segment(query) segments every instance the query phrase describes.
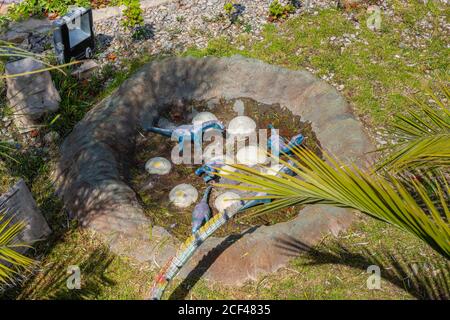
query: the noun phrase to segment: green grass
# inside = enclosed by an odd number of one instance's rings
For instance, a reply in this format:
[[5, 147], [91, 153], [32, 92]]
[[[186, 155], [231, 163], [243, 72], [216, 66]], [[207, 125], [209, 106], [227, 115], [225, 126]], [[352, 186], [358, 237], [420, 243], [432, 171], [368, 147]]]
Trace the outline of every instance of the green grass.
[[[264, 28], [261, 41], [250, 41], [248, 35], [242, 34], [233, 44], [226, 38], [213, 39], [205, 49], [191, 48], [185, 54], [197, 57], [210, 55], [217, 56], [229, 56], [235, 54], [240, 54], [292, 69], [314, 68], [319, 76], [335, 73], [331, 82], [345, 85], [344, 94], [359, 116], [372, 126], [382, 126], [394, 113], [403, 111], [409, 104], [403, 97], [421, 89], [424, 82], [428, 82], [434, 74], [448, 73], [450, 50], [447, 46], [447, 34], [438, 28], [438, 15], [445, 15], [448, 21], [450, 11], [448, 7], [439, 8], [430, 2], [426, 5], [420, 4], [402, 3], [401, 9], [394, 17], [382, 16], [382, 31], [374, 32], [367, 28], [365, 22], [368, 16], [363, 10], [355, 12], [360, 24], [359, 31], [338, 9], [321, 10], [318, 15], [305, 14], [293, 18], [282, 24], [269, 24]], [[408, 29], [408, 34], [432, 32], [430, 41], [419, 41], [425, 48], [415, 49], [406, 43], [401, 33]], [[341, 46], [330, 41], [330, 37], [341, 37], [345, 34], [357, 34], [356, 39], [341, 52]], [[429, 19], [433, 26], [433, 31], [418, 26], [417, 22], [426, 17], [429, 12]]]
[[[309, 253], [303, 253], [286, 267], [274, 274], [263, 276], [257, 281], [247, 283], [240, 287], [232, 287], [209, 283], [203, 280], [181, 284], [180, 280], [174, 281], [166, 294], [166, 298], [205, 299], [410, 299], [449, 298], [448, 283], [450, 279], [449, 263], [444, 261], [425, 245], [411, 236], [391, 226], [372, 220], [368, 220], [360, 216], [360, 221], [349, 230], [336, 238], [327, 237]], [[137, 263], [129, 259], [111, 254], [98, 238], [90, 232], [77, 230], [67, 233], [53, 248], [41, 263], [41, 271], [18, 292], [10, 292], [9, 297], [24, 299], [141, 299], [147, 297], [155, 274], [147, 265]], [[82, 277], [82, 290], [69, 290], [66, 286], [66, 273], [68, 265], [79, 265]], [[382, 278], [380, 290], [369, 290], [366, 285], [369, 274], [365, 271], [372, 264], [380, 265]], [[418, 269], [417, 276], [413, 272], [414, 263]]]
[[[341, 54], [341, 48], [330, 43], [330, 38], [358, 32], [344, 16], [342, 11], [331, 9], [319, 11], [318, 15], [302, 15], [293, 17], [280, 24], [269, 24], [264, 28], [261, 41], [250, 40], [249, 35], [244, 32], [231, 42], [226, 38], [212, 39], [206, 49], [190, 48], [182, 55], [203, 56], [227, 56], [239, 54], [291, 69], [313, 68], [320, 77], [334, 72], [331, 82], [344, 85], [343, 94], [355, 111], [373, 132], [384, 125], [395, 112], [401, 112], [410, 104], [403, 96], [420, 91], [423, 83], [431, 80], [436, 73], [448, 73], [450, 53], [446, 46], [448, 36], [438, 28], [438, 16], [444, 16], [447, 22], [450, 15], [449, 8], [429, 1], [427, 5], [418, 2], [390, 1], [396, 10], [393, 17], [383, 15], [382, 30], [376, 34], [365, 27], [366, 13], [362, 10], [353, 12], [360, 22], [359, 42], [352, 42]], [[166, 296], [191, 299], [404, 299], [436, 297], [440, 293], [448, 298], [448, 262], [437, 256], [424, 244], [394, 227], [361, 217], [359, 222], [337, 239], [327, 238], [309, 254], [302, 254], [287, 267], [240, 287], [229, 287], [208, 283], [204, 280], [180, 286], [179, 279], [172, 284]], [[114, 256], [92, 233], [79, 230], [74, 223], [67, 225], [66, 215], [61, 202], [55, 195], [50, 176], [53, 164], [57, 159], [57, 150], [50, 150], [41, 155], [31, 148], [17, 154], [21, 167], [7, 160], [0, 163], [0, 192], [5, 192], [18, 178], [23, 177], [32, 191], [38, 205], [48, 220], [54, 232], [50, 240], [38, 246], [38, 253], [43, 256], [40, 272], [25, 284], [22, 291], [8, 293], [9, 297], [28, 298], [113, 299], [138, 299], [147, 297], [155, 272], [127, 258]], [[129, 62], [123, 70], [104, 69], [103, 73], [83, 84], [55, 73], [54, 79], [62, 98], [60, 111], [46, 119], [41, 134], [54, 129], [64, 138], [92, 106], [108, 95], [140, 66], [154, 58], [144, 57], [138, 60]], [[72, 291], [64, 287], [67, 265], [79, 265], [82, 273], [82, 291]], [[378, 260], [383, 278], [380, 291], [366, 289], [367, 267], [374, 263], [374, 259]], [[421, 48], [412, 48], [402, 35], [402, 30], [410, 35], [431, 32], [431, 41], [420, 40]], [[422, 27], [417, 23], [426, 17], [433, 24], [431, 29]], [[415, 276], [411, 271], [411, 264], [427, 266]], [[440, 280], [447, 282], [447, 286], [430, 284]], [[3, 106], [1, 115], [10, 112]], [[0, 93], [4, 98], [4, 90], [0, 84]]]

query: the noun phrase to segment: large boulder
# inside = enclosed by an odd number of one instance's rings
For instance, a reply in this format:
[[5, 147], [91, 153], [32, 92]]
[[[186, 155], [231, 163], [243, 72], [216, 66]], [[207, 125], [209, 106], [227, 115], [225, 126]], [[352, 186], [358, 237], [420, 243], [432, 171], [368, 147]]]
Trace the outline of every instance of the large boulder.
[[6, 214], [7, 218], [12, 217], [12, 221], [15, 223], [22, 221], [26, 224], [25, 228], [17, 238], [17, 241], [21, 243], [31, 244], [38, 240], [42, 240], [49, 235], [51, 231], [45, 219], [38, 208], [27, 186], [23, 180], [19, 180], [8, 192], [0, 196], [0, 213]]
[[[137, 138], [145, 125], [156, 121], [169, 107], [182, 101], [196, 100], [201, 101], [248, 98], [266, 104], [278, 103], [311, 124], [322, 147], [346, 163], [361, 165], [368, 160], [367, 152], [373, 148], [361, 124], [353, 115], [349, 106], [334, 88], [308, 72], [288, 70], [251, 59], [236, 56], [229, 58], [173, 58], [150, 63], [140, 69], [109, 97], [91, 109], [75, 127], [61, 147], [61, 157], [55, 172], [58, 192], [71, 216], [76, 217], [82, 226], [92, 229], [104, 236], [113, 251], [159, 267], [178, 249], [179, 241], [162, 227], [153, 225], [151, 219], [145, 215], [133, 189], [128, 186], [125, 178], [131, 165]], [[228, 284], [241, 284], [248, 280], [253, 280], [266, 273], [275, 271], [287, 264], [291, 258], [309, 246], [316, 244], [328, 233], [337, 234], [351, 224], [353, 215], [350, 210], [317, 205], [304, 207], [295, 219], [274, 225], [252, 228], [242, 233], [223, 238], [210, 237], [199, 249], [188, 264], [180, 272], [181, 277], [194, 278], [201, 276], [206, 279]]]
[[[30, 131], [36, 125], [36, 121], [43, 117], [45, 114], [57, 111], [59, 107], [60, 100], [60, 96], [54, 85], [50, 73], [47, 71], [17, 77], [7, 78], [7, 96], [10, 105], [14, 110], [14, 118], [17, 126], [21, 132]], [[26, 58], [16, 61], [7, 63], [5, 69], [7, 75], [20, 74], [45, 68], [43, 64], [30, 58]]]

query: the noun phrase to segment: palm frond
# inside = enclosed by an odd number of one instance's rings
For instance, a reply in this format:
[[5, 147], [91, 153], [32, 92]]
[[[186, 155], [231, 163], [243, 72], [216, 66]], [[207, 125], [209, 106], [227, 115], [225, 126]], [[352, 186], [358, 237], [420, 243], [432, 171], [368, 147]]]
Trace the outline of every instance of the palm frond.
[[13, 279], [13, 277], [21, 271], [31, 266], [34, 262], [34, 260], [16, 251], [19, 248], [28, 247], [28, 245], [16, 242], [18, 235], [24, 230], [25, 226], [24, 222], [13, 223], [12, 218], [7, 218], [4, 213], [0, 213], [0, 284], [9, 284]]
[[[354, 166], [345, 165], [323, 151], [326, 162], [308, 149], [294, 149], [295, 157], [289, 157], [296, 165], [291, 167], [299, 176], [293, 177], [286, 175], [279, 177], [265, 175], [256, 170], [240, 165], [233, 165], [238, 171], [226, 171], [226, 178], [243, 183], [238, 187], [243, 190], [264, 192], [268, 194], [267, 198], [275, 199], [271, 203], [261, 206], [254, 213], [258, 214], [273, 211], [299, 204], [325, 204], [356, 209], [372, 217], [394, 225], [420, 238], [445, 257], [450, 258], [450, 227], [448, 223], [450, 219], [448, 203], [448, 185], [445, 191], [438, 187], [439, 206], [431, 200], [424, 186], [419, 182], [413, 179], [409, 181], [415, 192], [420, 195], [421, 202], [417, 201], [400, 179], [395, 177], [386, 178], [378, 174], [368, 173]], [[235, 189], [235, 185], [219, 184], [219, 186]]]
[[75, 61], [60, 65], [53, 65], [46, 61], [48, 57], [38, 54], [36, 54], [20, 48], [11, 43], [0, 40], [0, 58], [30, 58], [36, 61], [41, 63], [45, 66], [44, 68], [32, 71], [21, 73], [9, 75], [0, 75], [0, 79], [5, 79], [17, 77], [34, 74], [46, 71], [56, 70], [66, 75], [65, 71], [62, 69], [65, 67], [80, 63], [79, 61]]
[[392, 149], [390, 153], [384, 161], [380, 162], [376, 169], [378, 170], [385, 168], [392, 172], [398, 172], [410, 168], [425, 168], [429, 169], [441, 166], [448, 166], [450, 163], [450, 111], [448, 108], [448, 102], [450, 98], [449, 89], [445, 86], [440, 87], [441, 95], [446, 98], [442, 99], [430, 89], [425, 90], [427, 94], [436, 106], [434, 107], [415, 98], [409, 98], [414, 104], [418, 110], [409, 109], [406, 115], [396, 115], [396, 120], [392, 126], [391, 132], [398, 142]]
[[450, 130], [448, 133], [432, 135], [412, 140], [406, 144], [402, 145], [389, 155], [387, 159], [380, 164], [378, 168], [388, 167], [389, 171], [394, 172], [399, 172], [408, 169], [408, 170], [421, 168], [424, 169], [432, 169], [437, 167], [450, 166]]

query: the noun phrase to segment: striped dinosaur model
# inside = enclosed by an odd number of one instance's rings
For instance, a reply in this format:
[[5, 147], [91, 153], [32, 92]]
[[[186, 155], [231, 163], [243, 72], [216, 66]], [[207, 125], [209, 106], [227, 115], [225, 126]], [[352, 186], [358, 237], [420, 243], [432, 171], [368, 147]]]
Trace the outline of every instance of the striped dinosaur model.
[[193, 141], [196, 149], [200, 150], [202, 142], [203, 134], [206, 130], [211, 129], [216, 129], [224, 133], [225, 127], [220, 121], [216, 120], [210, 120], [198, 125], [183, 125], [170, 129], [161, 128], [152, 126], [145, 128], [145, 131], [150, 132], [156, 133], [168, 137], [173, 137], [178, 141], [179, 145], [180, 151], [183, 152], [184, 144], [185, 140]]

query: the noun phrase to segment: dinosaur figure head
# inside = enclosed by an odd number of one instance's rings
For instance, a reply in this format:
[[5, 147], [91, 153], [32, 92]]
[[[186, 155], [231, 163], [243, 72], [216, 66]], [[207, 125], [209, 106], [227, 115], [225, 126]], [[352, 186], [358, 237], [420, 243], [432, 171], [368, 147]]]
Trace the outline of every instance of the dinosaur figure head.
[[300, 146], [304, 140], [304, 136], [302, 134], [298, 134], [291, 138], [290, 142], [291, 146]]

